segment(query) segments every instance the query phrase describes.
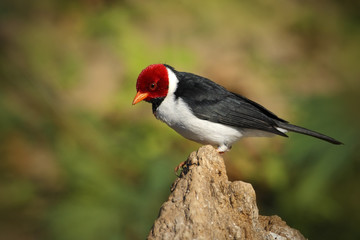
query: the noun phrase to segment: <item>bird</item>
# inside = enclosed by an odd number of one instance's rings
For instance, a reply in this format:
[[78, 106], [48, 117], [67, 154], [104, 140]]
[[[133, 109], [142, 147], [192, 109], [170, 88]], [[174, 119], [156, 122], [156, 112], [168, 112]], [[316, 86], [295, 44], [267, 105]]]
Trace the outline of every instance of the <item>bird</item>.
[[343, 143], [333, 138], [318, 132], [310, 130], [306, 128], [291, 124], [287, 121], [279, 117], [261, 105], [239, 94], [229, 91], [222, 86], [204, 77], [192, 73], [176, 71], [172, 66], [165, 64], [152, 64], [142, 70], [137, 79], [136, 88], [137, 92], [132, 103], [134, 105], [144, 100], [152, 104], [152, 111], [156, 118], [163, 122], [187, 139], [203, 144], [209, 144], [216, 147], [217, 152], [222, 153], [229, 151], [234, 143], [243, 137], [260, 137], [264, 136], [268, 137], [277, 135], [287, 137], [287, 132], [294, 132], [303, 134], [323, 140], [333, 144], [339, 145]]

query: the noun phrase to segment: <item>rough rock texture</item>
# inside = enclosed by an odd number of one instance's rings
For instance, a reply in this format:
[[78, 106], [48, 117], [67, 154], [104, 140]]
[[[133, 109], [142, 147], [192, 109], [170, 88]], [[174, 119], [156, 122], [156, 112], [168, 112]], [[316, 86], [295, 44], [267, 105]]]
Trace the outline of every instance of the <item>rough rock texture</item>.
[[218, 154], [212, 146], [203, 146], [196, 152], [191, 153], [187, 161], [182, 174], [174, 183], [168, 201], [163, 204], [160, 210], [159, 216], [149, 234], [147, 239], [259, 239], [279, 240], [292, 239], [305, 239], [300, 232], [287, 226], [285, 222], [278, 216], [259, 216], [258, 209], [256, 203], [256, 196], [251, 184], [240, 181], [233, 182], [229, 182], [226, 172], [223, 158]]

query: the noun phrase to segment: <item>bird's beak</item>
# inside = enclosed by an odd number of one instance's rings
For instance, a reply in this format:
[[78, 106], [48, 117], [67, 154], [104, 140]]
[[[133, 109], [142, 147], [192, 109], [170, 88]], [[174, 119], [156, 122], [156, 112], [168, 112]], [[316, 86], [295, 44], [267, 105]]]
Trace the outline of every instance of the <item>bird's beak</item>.
[[148, 97], [148, 95], [150, 94], [146, 93], [137, 92], [137, 93], [132, 103], [134, 105]]

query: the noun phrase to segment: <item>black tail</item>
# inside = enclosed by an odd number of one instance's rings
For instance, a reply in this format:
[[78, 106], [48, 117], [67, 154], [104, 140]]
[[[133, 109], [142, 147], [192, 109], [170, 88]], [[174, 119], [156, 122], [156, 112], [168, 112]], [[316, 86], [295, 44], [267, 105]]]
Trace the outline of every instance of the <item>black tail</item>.
[[330, 143], [339, 145], [343, 143], [323, 134], [301, 127], [284, 122], [277, 122], [278, 127], [279, 127], [286, 130], [299, 133], [314, 137], [326, 141]]

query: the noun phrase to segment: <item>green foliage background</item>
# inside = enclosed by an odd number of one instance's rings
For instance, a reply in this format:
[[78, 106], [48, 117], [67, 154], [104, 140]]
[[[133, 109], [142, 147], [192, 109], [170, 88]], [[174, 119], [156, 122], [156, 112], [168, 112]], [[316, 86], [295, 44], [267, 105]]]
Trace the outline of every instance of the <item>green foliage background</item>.
[[357, 1], [237, 1], [233, 0], [221, 1], [147, 1], [135, 0], [29, 1], [13, 0], [0, 3], [0, 223], [0, 239], [145, 239], [174, 179], [173, 168], [200, 145], [184, 139], [152, 116], [150, 104], [142, 103], [132, 107], [137, 76], [143, 68], [152, 63], [168, 63], [179, 70], [193, 72], [207, 77], [262, 104], [291, 122], [328, 134], [344, 142], [345, 146], [336, 146], [304, 136], [290, 134], [290, 139], [278, 137], [267, 139], [243, 139], [225, 157], [230, 179], [252, 182], [256, 190], [261, 214], [281, 216], [291, 226], [298, 229], [309, 239], [359, 239], [360, 209], [359, 112], [360, 74], [360, 7]]

